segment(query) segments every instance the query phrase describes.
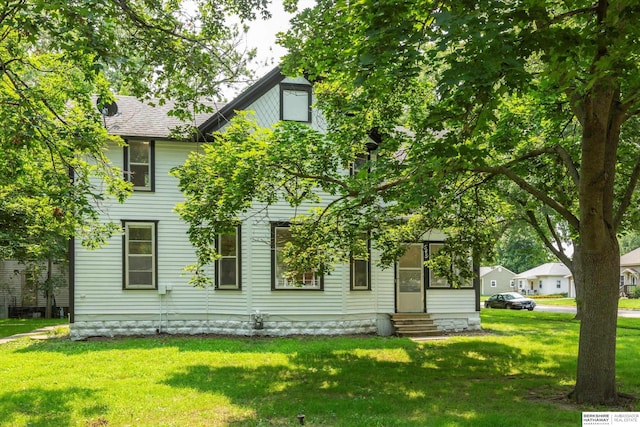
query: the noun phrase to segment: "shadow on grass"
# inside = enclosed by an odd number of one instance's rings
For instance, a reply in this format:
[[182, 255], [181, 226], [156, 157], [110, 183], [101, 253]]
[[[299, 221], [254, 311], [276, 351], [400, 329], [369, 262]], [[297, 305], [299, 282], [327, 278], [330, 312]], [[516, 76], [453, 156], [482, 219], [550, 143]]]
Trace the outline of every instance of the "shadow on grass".
[[[452, 342], [435, 346], [411, 344], [398, 340], [402, 344], [393, 349], [398, 360], [384, 360], [385, 355], [359, 347], [349, 350], [337, 349], [300, 348], [298, 352], [290, 355], [286, 365], [249, 367], [215, 367], [207, 364], [191, 365], [169, 377], [164, 383], [172, 387], [225, 395], [236, 405], [253, 407], [257, 418], [234, 421], [239, 424], [255, 425], [256, 420], [267, 420], [269, 424], [282, 425], [298, 413], [306, 413], [315, 425], [440, 425], [450, 423], [454, 425], [477, 425], [480, 419], [487, 418], [487, 425], [495, 425], [495, 407], [507, 402], [510, 407], [526, 393], [527, 387], [539, 387], [550, 382], [549, 376], [530, 372], [531, 368], [546, 361], [543, 356], [529, 355], [525, 356], [519, 349], [505, 344], [489, 343], [484, 347], [477, 342]], [[504, 414], [506, 418], [516, 422], [521, 419], [519, 414]], [[519, 371], [522, 364], [526, 364], [527, 372]]]
[[[78, 424], [73, 419], [71, 402], [77, 399], [91, 401], [94, 393], [91, 389], [72, 387], [57, 389], [32, 388], [27, 390], [15, 391], [0, 394], [0, 425], [23, 425], [47, 427], [52, 426], [69, 426]], [[88, 417], [95, 417], [107, 411], [103, 405], [86, 408], [82, 414]]]

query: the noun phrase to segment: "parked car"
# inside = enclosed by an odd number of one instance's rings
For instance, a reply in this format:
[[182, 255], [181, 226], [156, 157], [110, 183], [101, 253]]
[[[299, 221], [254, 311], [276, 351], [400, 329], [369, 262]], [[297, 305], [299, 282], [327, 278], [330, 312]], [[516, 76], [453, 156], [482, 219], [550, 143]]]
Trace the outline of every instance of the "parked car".
[[507, 292], [493, 295], [484, 302], [485, 308], [494, 308], [517, 309], [526, 309], [531, 311], [535, 308], [536, 304], [533, 299], [525, 297], [518, 293], [514, 292]]

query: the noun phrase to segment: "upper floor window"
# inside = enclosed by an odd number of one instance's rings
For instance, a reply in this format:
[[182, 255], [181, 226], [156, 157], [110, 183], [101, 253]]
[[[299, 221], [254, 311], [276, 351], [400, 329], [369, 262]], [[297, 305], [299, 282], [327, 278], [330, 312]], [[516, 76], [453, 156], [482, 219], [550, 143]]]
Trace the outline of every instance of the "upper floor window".
[[298, 273], [295, 277], [290, 277], [287, 273], [288, 269], [283, 254], [283, 247], [292, 239], [290, 228], [288, 223], [272, 223], [271, 244], [272, 278], [272, 290], [279, 290], [285, 289], [290, 290], [295, 290], [299, 289], [306, 290], [323, 290], [323, 278], [312, 270]]
[[123, 221], [124, 234], [123, 237], [123, 256], [124, 260], [123, 271], [123, 289], [157, 289], [157, 221]]
[[350, 264], [350, 290], [371, 290], [371, 265], [370, 261], [371, 255], [370, 243], [366, 234], [361, 237], [366, 240], [368, 256], [364, 257], [351, 257]]
[[235, 231], [236, 232], [218, 235], [216, 242], [216, 250], [220, 256], [215, 265], [215, 283], [216, 289], [241, 289], [240, 260], [241, 247], [240, 230], [238, 226]]
[[124, 148], [124, 161], [125, 179], [133, 184], [133, 189], [140, 191], [154, 191], [154, 159], [155, 161], [154, 141], [140, 141], [130, 140]]
[[312, 90], [311, 86], [302, 84], [292, 84], [282, 83], [280, 86], [280, 120], [302, 122], [307, 123], [311, 123], [312, 119], [311, 109], [312, 97]]

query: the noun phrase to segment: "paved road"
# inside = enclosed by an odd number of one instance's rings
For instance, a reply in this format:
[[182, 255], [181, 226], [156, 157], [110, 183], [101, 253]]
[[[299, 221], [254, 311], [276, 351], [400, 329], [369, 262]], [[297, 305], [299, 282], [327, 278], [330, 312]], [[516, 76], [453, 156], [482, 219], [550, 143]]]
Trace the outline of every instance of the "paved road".
[[[539, 311], [548, 312], [553, 312], [575, 314], [577, 309], [574, 307], [561, 306], [541, 305], [536, 305], [535, 310]], [[640, 318], [640, 310], [619, 310], [618, 313], [619, 317]]]

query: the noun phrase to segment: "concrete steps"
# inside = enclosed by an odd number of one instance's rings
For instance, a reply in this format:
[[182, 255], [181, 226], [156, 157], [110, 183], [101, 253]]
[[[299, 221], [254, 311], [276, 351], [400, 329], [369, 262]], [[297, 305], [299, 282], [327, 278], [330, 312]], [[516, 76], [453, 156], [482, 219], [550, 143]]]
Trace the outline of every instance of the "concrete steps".
[[443, 336], [442, 332], [440, 332], [428, 313], [395, 313], [390, 315], [394, 327], [397, 335], [401, 337], [410, 337], [414, 338], [421, 337]]

